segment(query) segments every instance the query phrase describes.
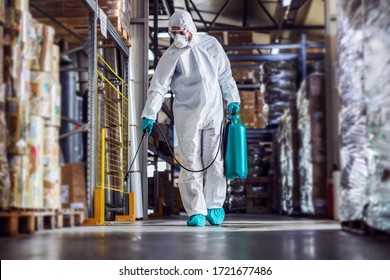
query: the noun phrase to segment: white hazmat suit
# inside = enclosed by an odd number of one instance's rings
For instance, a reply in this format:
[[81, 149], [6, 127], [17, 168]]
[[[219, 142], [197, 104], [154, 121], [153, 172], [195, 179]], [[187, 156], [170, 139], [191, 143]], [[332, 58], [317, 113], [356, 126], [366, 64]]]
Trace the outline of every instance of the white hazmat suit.
[[[200, 170], [209, 165], [215, 157], [219, 147], [221, 125], [223, 121], [223, 99], [228, 103], [235, 102], [240, 102], [239, 93], [231, 72], [230, 63], [223, 48], [215, 38], [210, 36], [197, 34], [196, 28], [189, 13], [185, 11], [177, 11], [172, 16], [169, 22], [169, 29], [173, 26], [189, 31], [192, 35], [190, 42], [185, 48], [177, 48], [174, 43], [165, 51], [158, 64], [148, 90], [148, 97], [141, 117], [154, 120], [163, 103], [165, 94], [170, 87], [175, 96], [173, 107], [174, 118], [179, 143], [178, 150], [180, 163], [191, 170]], [[181, 169], [178, 183], [183, 204], [188, 216], [199, 214], [207, 216], [207, 209], [222, 208], [226, 195], [226, 180], [224, 176], [223, 156], [221, 151], [213, 165], [204, 172], [194, 173]]]

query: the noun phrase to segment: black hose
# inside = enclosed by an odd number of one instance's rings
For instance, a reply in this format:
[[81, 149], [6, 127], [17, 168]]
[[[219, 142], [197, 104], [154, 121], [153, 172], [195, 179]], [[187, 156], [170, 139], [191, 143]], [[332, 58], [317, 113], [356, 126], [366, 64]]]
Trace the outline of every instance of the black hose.
[[126, 174], [124, 181], [125, 182], [127, 182], [128, 177], [131, 169], [138, 154], [139, 150], [141, 146], [141, 145], [148, 134], [146, 131], [143, 135], [141, 140], [137, 149], [134, 157], [130, 165], [129, 169]]
[[166, 138], [161, 129], [157, 123], [155, 123], [155, 124], [163, 137], [167, 145], [172, 156], [179, 166], [188, 171], [193, 173], [202, 172], [206, 170], [211, 167], [211, 166], [215, 161], [218, 155], [221, 148], [222, 135], [223, 123], [221, 125], [220, 137], [219, 146], [217, 153], [212, 162], [206, 167], [200, 170], [191, 170], [182, 165], [176, 158]]
[[[206, 167], [200, 170], [191, 170], [182, 165], [176, 158], [164, 134], [161, 129], [157, 123], [155, 123], [156, 126], [160, 132], [169, 149], [169, 150], [172, 155], [173, 159], [177, 162], [179, 166], [188, 171], [193, 173], [202, 172], [210, 168], [215, 161], [218, 155], [221, 148], [222, 134], [223, 126], [223, 122], [221, 125], [220, 135], [219, 146], [217, 153], [212, 162]], [[140, 148], [144, 140], [148, 134], [147, 130], [143, 135], [141, 140], [139, 144], [134, 157], [132, 161], [124, 179], [124, 182], [127, 182], [128, 177], [135, 160], [138, 154]]]

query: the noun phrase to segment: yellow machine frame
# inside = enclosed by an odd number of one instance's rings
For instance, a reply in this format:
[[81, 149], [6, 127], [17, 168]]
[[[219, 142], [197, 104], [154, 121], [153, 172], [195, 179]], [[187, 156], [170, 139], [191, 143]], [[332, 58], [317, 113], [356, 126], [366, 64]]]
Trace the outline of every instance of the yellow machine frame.
[[94, 217], [86, 220], [85, 225], [102, 225], [106, 224], [105, 217], [105, 190], [109, 190], [122, 193], [124, 196], [128, 195], [128, 215], [115, 215], [115, 222], [135, 222], [135, 195], [124, 185], [124, 177], [128, 168], [128, 153], [129, 149], [128, 134], [128, 99], [125, 93], [127, 84], [110, 66], [98, 53], [97, 55], [97, 61], [102, 63], [103, 66], [112, 77], [114, 81], [105, 76], [101, 71], [97, 70], [97, 75], [99, 79], [96, 90], [96, 97], [99, 110], [97, 116], [97, 126], [98, 152], [96, 158], [97, 167], [96, 178], [96, 186], [94, 190]]

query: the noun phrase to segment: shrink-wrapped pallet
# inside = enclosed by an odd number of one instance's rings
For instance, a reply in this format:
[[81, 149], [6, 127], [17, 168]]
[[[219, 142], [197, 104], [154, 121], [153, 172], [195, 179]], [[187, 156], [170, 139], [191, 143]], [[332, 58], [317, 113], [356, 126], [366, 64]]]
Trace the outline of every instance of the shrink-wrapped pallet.
[[366, 102], [363, 90], [364, 80], [363, 72], [364, 68], [363, 57], [363, 2], [359, 0], [344, 1], [339, 0], [337, 9], [338, 39], [338, 62], [340, 105], [341, 106], [339, 118], [341, 149], [340, 153], [341, 167], [340, 213], [340, 221], [362, 220], [364, 208], [367, 202], [368, 173], [367, 169], [368, 167], [367, 162], [368, 158], [367, 149], [367, 129]]
[[28, 196], [27, 201], [28, 207], [33, 208], [43, 208], [44, 204], [43, 193], [43, 178], [44, 156], [44, 121], [42, 117], [34, 116], [30, 116], [30, 123], [28, 133], [29, 166], [28, 179]]
[[390, 22], [389, 14], [390, 12], [390, 5], [388, 1], [384, 0], [375, 1], [371, 0], [366, 0], [364, 3], [364, 63], [365, 67], [364, 72], [364, 88], [366, 100], [368, 100], [367, 107], [367, 116], [369, 147], [369, 178], [368, 197], [365, 220], [368, 225], [378, 230], [390, 232], [390, 158], [389, 154], [390, 146], [390, 66], [390, 38], [389, 34]]
[[61, 123], [61, 86], [59, 82], [53, 81], [53, 83], [50, 90], [49, 109], [49, 118], [45, 119], [45, 125], [49, 126], [53, 126], [60, 127]]
[[286, 214], [292, 214], [294, 211], [294, 200], [293, 190], [294, 184], [293, 171], [294, 167], [293, 165], [292, 128], [291, 115], [289, 110], [287, 109], [280, 119], [280, 123], [277, 132], [277, 142], [279, 154], [279, 165], [280, 175], [281, 175], [279, 189], [280, 187], [281, 211]]
[[4, 10], [4, 3], [5, 5], [4, 1], [1, 1], [0, 4], [0, 23], [4, 23], [5, 19]]
[[26, 106], [19, 99], [15, 98], [7, 98], [6, 105], [7, 106], [6, 111], [7, 126], [8, 132], [7, 149], [8, 153], [15, 154], [26, 154], [28, 149], [27, 148], [27, 134], [29, 117], [26, 113]]
[[10, 0], [11, 7], [17, 10], [26, 11], [30, 10], [29, 9], [29, 0], [12, 0], [11, 2]]
[[60, 156], [59, 135], [59, 127], [45, 126], [44, 133], [44, 165], [49, 167], [58, 166], [60, 165]]
[[[2, 39], [0, 42], [0, 83], [3, 83], [4, 81], [4, 76], [3, 72], [4, 64], [4, 40]], [[0, 38], [5, 38], [4, 37], [4, 28], [1, 24], [0, 26]]]
[[58, 45], [53, 45], [52, 48], [52, 70], [53, 80], [59, 82], [60, 79], [59, 74], [60, 76], [60, 49]]
[[44, 208], [57, 209], [61, 208], [61, 167], [53, 165], [44, 167], [43, 184], [44, 182]]
[[39, 57], [39, 61], [40, 71], [46, 72], [50, 72], [50, 74], [53, 70], [53, 48], [55, 32], [54, 28], [48, 25], [44, 25], [43, 28], [43, 35], [41, 52]]
[[9, 169], [7, 160], [6, 155], [6, 148], [7, 134], [8, 136], [5, 114], [5, 97], [4, 84], [0, 83], [0, 208], [4, 209], [8, 207], [8, 202], [10, 190], [10, 184]]
[[31, 86], [30, 109], [30, 115], [35, 116], [40, 116], [46, 118], [50, 118], [51, 114], [50, 110], [51, 110], [50, 102], [51, 100], [51, 94], [53, 83], [53, 78], [51, 74], [46, 72], [37, 72], [33, 71], [31, 74]]
[[9, 162], [10, 178], [11, 185], [9, 199], [9, 207], [13, 207], [22, 208], [28, 207], [28, 190], [29, 168], [29, 155], [8, 155]]

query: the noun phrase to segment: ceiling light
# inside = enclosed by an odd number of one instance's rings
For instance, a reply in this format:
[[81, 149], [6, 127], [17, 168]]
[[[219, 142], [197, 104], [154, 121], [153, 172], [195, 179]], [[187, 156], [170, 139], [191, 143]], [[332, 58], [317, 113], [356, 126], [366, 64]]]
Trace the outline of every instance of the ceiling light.
[[291, 5], [292, 0], [282, 0], [282, 5], [285, 7], [287, 7]]

